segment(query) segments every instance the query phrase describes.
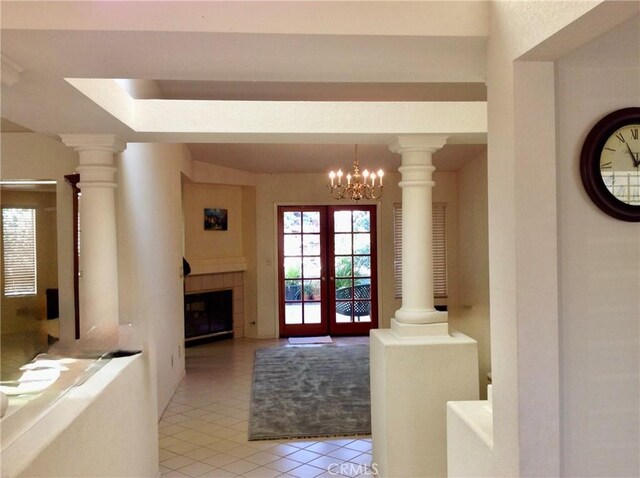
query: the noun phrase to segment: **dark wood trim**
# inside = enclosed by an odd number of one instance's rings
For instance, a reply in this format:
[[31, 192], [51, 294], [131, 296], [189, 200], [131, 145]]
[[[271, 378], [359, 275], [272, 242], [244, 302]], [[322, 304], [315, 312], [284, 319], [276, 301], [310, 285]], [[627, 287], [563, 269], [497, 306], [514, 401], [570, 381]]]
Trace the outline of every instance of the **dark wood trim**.
[[[324, 335], [328, 333], [327, 326], [327, 288], [325, 256], [326, 246], [326, 235], [324, 232], [326, 221], [326, 207], [322, 206], [317, 207], [309, 206], [278, 206], [278, 260], [279, 320], [280, 328], [279, 333], [280, 337]], [[289, 325], [285, 324], [285, 294], [284, 283], [285, 279], [284, 264], [284, 224], [283, 220], [284, 212], [320, 212], [320, 231], [321, 265], [322, 269], [321, 274], [321, 300], [319, 301], [321, 308], [321, 320], [320, 324], [313, 324]], [[304, 298], [302, 302], [304, 308]]]
[[[347, 206], [279, 206], [277, 210], [278, 252], [278, 277], [279, 333], [280, 337], [320, 335], [330, 334], [335, 335], [367, 335], [369, 330], [378, 326], [377, 254], [377, 207], [373, 205], [360, 206], [351, 205]], [[291, 211], [302, 212], [315, 211], [320, 212], [321, 282], [321, 324], [313, 324], [289, 325], [285, 324], [285, 291], [284, 252], [284, 224], [283, 220], [284, 212]], [[370, 236], [371, 240], [371, 322], [337, 323], [335, 317], [335, 281], [331, 279], [335, 277], [334, 233], [333, 212], [337, 210], [361, 210], [370, 212], [371, 224]]]
[[[367, 335], [370, 329], [378, 327], [378, 292], [377, 269], [377, 207], [374, 205], [351, 205], [349, 206], [328, 206], [328, 224], [327, 233], [328, 239], [327, 257], [329, 276], [335, 278], [335, 259], [334, 228], [333, 213], [340, 210], [361, 211], [369, 211], [370, 215], [371, 279], [371, 322], [362, 322], [338, 323], [336, 320], [335, 280], [329, 280], [329, 329], [333, 335]], [[352, 270], [352, 280], [355, 280], [355, 278]]]
[[64, 176], [66, 181], [71, 185], [72, 189], [73, 230], [73, 278], [74, 300], [75, 337], [76, 340], [80, 338], [80, 317], [79, 294], [79, 251], [78, 247], [79, 211], [79, 201], [80, 189], [78, 186], [80, 179], [80, 174], [77, 173]]

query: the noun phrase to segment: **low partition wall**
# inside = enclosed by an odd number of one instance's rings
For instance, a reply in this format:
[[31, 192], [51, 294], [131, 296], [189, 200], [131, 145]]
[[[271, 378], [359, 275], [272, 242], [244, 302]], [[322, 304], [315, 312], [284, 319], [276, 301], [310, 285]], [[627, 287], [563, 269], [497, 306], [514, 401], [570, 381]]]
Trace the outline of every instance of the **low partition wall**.
[[155, 405], [157, 398], [152, 392], [148, 358], [145, 354], [129, 357], [112, 359], [85, 382], [72, 388], [43, 413], [33, 424], [18, 436], [3, 444], [1, 458], [1, 476], [6, 478], [21, 476], [107, 477], [122, 476], [151, 477], [158, 474], [157, 414]]
[[471, 478], [483, 476], [494, 476], [493, 436], [492, 385], [488, 386], [488, 401], [452, 401], [447, 404], [447, 453], [448, 477]]

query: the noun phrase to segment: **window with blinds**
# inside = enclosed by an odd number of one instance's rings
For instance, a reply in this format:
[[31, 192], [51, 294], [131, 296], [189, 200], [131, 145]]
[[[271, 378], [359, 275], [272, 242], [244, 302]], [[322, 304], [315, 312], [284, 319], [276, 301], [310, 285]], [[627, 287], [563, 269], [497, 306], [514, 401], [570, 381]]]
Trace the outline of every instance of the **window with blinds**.
[[37, 294], [36, 233], [36, 208], [2, 208], [4, 285], [4, 296], [14, 296], [33, 295]]
[[[446, 237], [446, 203], [433, 203], [433, 212], [432, 216], [433, 226], [433, 262], [434, 298], [447, 298], [447, 260]], [[394, 204], [393, 215], [394, 245], [394, 264], [395, 286], [395, 298], [402, 298], [402, 204]]]

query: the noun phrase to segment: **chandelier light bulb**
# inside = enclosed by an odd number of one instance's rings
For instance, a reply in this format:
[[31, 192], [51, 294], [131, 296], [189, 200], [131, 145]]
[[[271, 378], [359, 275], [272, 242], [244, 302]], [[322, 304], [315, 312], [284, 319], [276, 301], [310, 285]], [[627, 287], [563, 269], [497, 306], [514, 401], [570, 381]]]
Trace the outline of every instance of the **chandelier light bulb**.
[[377, 174], [378, 174], [380, 186], [382, 186], [382, 179], [384, 175], [384, 173], [382, 169], [380, 169]]
[[375, 185], [376, 174], [375, 173], [371, 173], [371, 182], [372, 186], [376, 186]]
[[365, 179], [365, 180], [367, 179], [369, 175], [369, 172], [366, 168], [363, 172], [363, 176]]
[[346, 179], [347, 177], [347, 183], [348, 185], [351, 184], [351, 178], [352, 178], [351, 174], [347, 174]]

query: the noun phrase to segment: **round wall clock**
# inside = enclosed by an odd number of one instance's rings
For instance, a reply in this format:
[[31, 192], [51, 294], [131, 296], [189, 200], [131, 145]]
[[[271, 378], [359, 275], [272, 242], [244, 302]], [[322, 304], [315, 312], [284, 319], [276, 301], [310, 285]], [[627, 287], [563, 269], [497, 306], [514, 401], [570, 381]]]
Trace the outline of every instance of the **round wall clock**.
[[636, 222], [640, 221], [640, 107], [631, 107], [612, 112], [598, 121], [588, 134], [582, 148], [580, 160], [580, 166], [582, 181], [589, 196], [601, 210], [613, 217], [622, 220]]

